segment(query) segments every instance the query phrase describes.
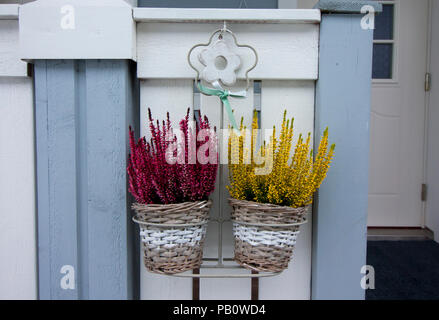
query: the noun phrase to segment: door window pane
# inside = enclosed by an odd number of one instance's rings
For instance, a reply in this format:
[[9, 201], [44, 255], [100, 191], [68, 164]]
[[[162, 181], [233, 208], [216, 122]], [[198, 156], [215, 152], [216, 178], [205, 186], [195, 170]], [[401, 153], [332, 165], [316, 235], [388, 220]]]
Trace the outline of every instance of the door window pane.
[[372, 79], [393, 79], [393, 66], [394, 62], [393, 60], [395, 47], [394, 38], [395, 10], [395, 4], [389, 3], [383, 3], [383, 11], [375, 16], [374, 44], [373, 47], [373, 58]]
[[393, 38], [394, 15], [394, 4], [384, 4], [382, 12], [376, 15], [375, 20], [374, 40], [392, 40]]
[[373, 45], [373, 61], [372, 78], [377, 79], [392, 79], [393, 59], [393, 44], [377, 44], [377, 43]]

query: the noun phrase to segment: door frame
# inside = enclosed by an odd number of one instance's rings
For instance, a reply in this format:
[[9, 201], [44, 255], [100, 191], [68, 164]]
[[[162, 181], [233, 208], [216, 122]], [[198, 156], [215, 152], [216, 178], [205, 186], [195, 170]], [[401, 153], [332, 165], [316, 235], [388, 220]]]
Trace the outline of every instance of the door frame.
[[[429, 126], [430, 100], [430, 92], [425, 90], [424, 122], [424, 126], [423, 153], [423, 183], [426, 184], [428, 183], [428, 155], [429, 147], [428, 149], [429, 135]], [[427, 33], [427, 49], [426, 64], [425, 68], [427, 73], [431, 73], [431, 61], [432, 39], [432, 21], [433, 17], [432, 6], [432, 0], [428, 0]], [[426, 222], [427, 200], [422, 202], [422, 228], [426, 228]]]

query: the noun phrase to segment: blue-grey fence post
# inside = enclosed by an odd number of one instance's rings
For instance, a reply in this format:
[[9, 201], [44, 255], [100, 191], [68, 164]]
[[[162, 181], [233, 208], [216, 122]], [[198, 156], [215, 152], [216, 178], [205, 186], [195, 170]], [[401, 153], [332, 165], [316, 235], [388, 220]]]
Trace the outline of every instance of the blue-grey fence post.
[[136, 73], [136, 24], [133, 18], [132, 6], [136, 1], [117, 0], [107, 1], [79, 1], [73, 2], [36, 0], [19, 6], [19, 57], [34, 64], [35, 125], [36, 131], [36, 149], [39, 299], [125, 299], [136, 298], [138, 294], [138, 241], [131, 218], [130, 197], [127, 191], [128, 128], [131, 124], [138, 132], [139, 120], [139, 88]]
[[371, 6], [376, 12], [381, 11], [381, 4], [371, 1], [332, 1], [319, 1], [316, 7], [322, 10], [320, 30], [319, 74], [316, 90], [316, 111], [315, 126], [316, 134], [321, 133], [328, 125], [330, 134], [330, 141], [336, 143], [335, 157], [327, 178], [316, 197], [314, 217], [313, 238], [312, 299], [364, 299], [365, 293], [360, 284], [362, 276], [361, 269], [366, 263], [368, 187], [369, 131], [373, 30], [362, 28], [361, 23], [364, 16], [361, 12], [361, 8], [366, 5]]
[[39, 295], [41, 299], [129, 299], [135, 297], [138, 280], [136, 241], [130, 216], [130, 201], [127, 189], [128, 125], [138, 128], [138, 87], [133, 66], [129, 60], [36, 60], [35, 68], [36, 148], [37, 152], [39, 277]]

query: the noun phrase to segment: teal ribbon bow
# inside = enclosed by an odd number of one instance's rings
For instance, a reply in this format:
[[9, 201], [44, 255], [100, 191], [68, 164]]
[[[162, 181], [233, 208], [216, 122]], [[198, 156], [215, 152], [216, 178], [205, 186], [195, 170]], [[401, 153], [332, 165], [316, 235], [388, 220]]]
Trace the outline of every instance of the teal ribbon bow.
[[242, 98], [246, 98], [246, 91], [235, 92], [231, 92], [222, 88], [218, 81], [216, 81], [211, 84], [216, 88], [214, 89], [203, 86], [200, 82], [197, 84], [200, 91], [201, 92], [207, 95], [214, 96], [218, 96], [222, 102], [225, 108], [228, 115], [229, 120], [231, 124], [234, 129], [239, 130], [229, 101], [228, 97]]

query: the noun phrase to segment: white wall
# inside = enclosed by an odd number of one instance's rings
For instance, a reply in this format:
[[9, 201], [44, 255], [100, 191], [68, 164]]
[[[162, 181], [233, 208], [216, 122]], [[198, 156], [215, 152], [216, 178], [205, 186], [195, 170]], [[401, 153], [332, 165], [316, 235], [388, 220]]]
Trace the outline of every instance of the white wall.
[[426, 226], [435, 232], [435, 240], [439, 242], [439, 1], [432, 0], [432, 19], [431, 54], [430, 71], [432, 75], [431, 91], [429, 97], [428, 134], [427, 179], [428, 189], [426, 213]]
[[33, 99], [32, 80], [26, 76], [26, 65], [17, 58], [18, 41], [18, 21], [10, 20], [0, 20], [0, 59], [7, 62], [0, 65], [0, 299], [36, 299], [37, 295], [35, 209], [35, 185]]

